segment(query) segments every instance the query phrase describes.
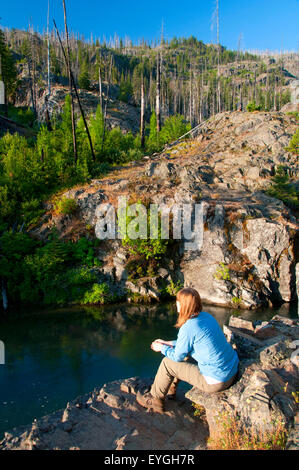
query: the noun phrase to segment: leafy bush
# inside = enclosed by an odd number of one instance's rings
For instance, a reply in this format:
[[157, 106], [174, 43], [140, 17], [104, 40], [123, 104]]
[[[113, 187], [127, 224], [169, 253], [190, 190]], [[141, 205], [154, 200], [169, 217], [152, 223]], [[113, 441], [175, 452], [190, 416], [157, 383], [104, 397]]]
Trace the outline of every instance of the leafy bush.
[[297, 120], [299, 120], [299, 112], [297, 111], [290, 111], [286, 113], [288, 115], [296, 119]]
[[34, 198], [27, 201], [24, 201], [21, 205], [21, 210], [24, 222], [25, 222], [25, 226], [27, 226], [38, 222], [41, 216], [44, 212], [44, 210], [41, 205], [41, 202], [36, 198]]
[[103, 152], [104, 150], [105, 159], [109, 162], [113, 163], [129, 161], [128, 156], [129, 151], [134, 149], [134, 135], [130, 132], [124, 134], [120, 128], [116, 127], [106, 133]]
[[98, 304], [96, 303], [104, 304], [110, 301], [111, 297], [108, 285], [106, 283], [98, 284], [97, 283], [92, 286], [91, 290], [85, 292], [82, 302], [84, 304]]
[[153, 112], [150, 119], [149, 134], [146, 138], [146, 150], [151, 153], [157, 152], [161, 150], [163, 146], [176, 140], [180, 137], [187, 133], [191, 128], [191, 124], [187, 122], [183, 116], [179, 115], [171, 116], [167, 118], [161, 128], [160, 132], [157, 131], [157, 120], [155, 112]]
[[163, 298], [171, 298], [176, 297], [177, 294], [179, 290], [183, 288], [183, 283], [180, 282], [182, 281], [174, 282], [171, 278], [170, 282], [165, 283], [165, 284], [161, 290], [161, 294]]
[[10, 192], [10, 188], [8, 185], [0, 186], [0, 226], [2, 230], [5, 230], [13, 223], [17, 209], [17, 201], [11, 197]]
[[260, 111], [261, 109], [261, 105], [257, 105], [255, 101], [252, 101], [247, 104], [246, 109], [249, 112]]
[[[128, 277], [131, 281], [146, 276], [154, 276], [156, 273], [161, 261], [162, 256], [166, 253], [168, 246], [169, 240], [161, 238], [161, 223], [160, 216], [158, 219], [157, 238], [150, 238], [150, 229], [149, 229], [151, 222], [150, 217], [150, 213], [148, 210], [145, 221], [146, 227], [143, 227], [146, 232], [145, 238], [134, 238], [129, 235], [136, 231], [136, 235], [140, 235], [138, 233], [141, 229], [139, 226], [137, 217], [135, 221], [134, 218], [127, 215], [125, 222], [125, 227], [119, 227], [121, 232], [123, 233], [122, 245], [126, 247], [130, 255], [126, 265], [126, 269], [128, 273]], [[138, 213], [139, 213], [138, 205], [142, 203], [139, 200], [135, 207]], [[131, 229], [133, 232], [129, 233]]]
[[31, 239], [26, 233], [5, 232], [0, 238], [0, 276], [6, 283], [10, 302], [27, 304], [54, 305], [61, 305], [71, 302], [80, 303], [84, 301], [85, 293], [89, 291], [97, 280], [96, 275], [91, 269], [98, 261], [95, 255], [95, 244], [84, 238], [75, 243], [62, 241], [54, 234], [50, 240], [44, 245]]
[[225, 264], [221, 262], [217, 268], [216, 271], [213, 276], [214, 276], [215, 279], [221, 280], [230, 280], [230, 276], [229, 269]]
[[278, 165], [275, 176], [272, 179], [272, 183], [270, 187], [266, 192], [271, 196], [281, 200], [289, 207], [292, 209], [299, 209], [299, 193], [294, 184], [290, 183], [286, 168], [282, 165]]
[[[134, 255], [140, 255], [146, 259], [144, 260], [156, 259], [160, 259], [163, 254], [165, 254], [169, 240], [161, 238], [161, 222], [162, 221], [158, 220], [157, 234], [157, 238], [151, 238], [149, 235], [150, 231], [149, 228], [151, 224], [150, 215], [150, 211], [147, 211], [146, 220], [146, 238], [130, 238], [128, 234], [130, 225], [133, 221], [135, 225], [134, 217], [126, 216], [126, 233], [122, 241], [123, 246], [128, 247], [130, 253]], [[138, 206], [142, 204], [140, 200], [136, 205], [136, 209], [139, 215], [140, 210]], [[137, 232], [141, 228], [137, 226]]]
[[177, 139], [188, 132], [191, 128], [191, 124], [186, 121], [182, 115], [175, 115], [177, 116], [172, 116], [166, 119], [162, 128], [160, 132], [160, 141], [164, 144], [175, 141]]
[[8, 106], [8, 117], [18, 123], [24, 126], [29, 127], [33, 127], [33, 126], [35, 122], [35, 116], [33, 110], [28, 107], [29, 108], [17, 108], [13, 106]]
[[65, 214], [63, 215], [72, 214], [77, 210], [77, 205], [76, 201], [72, 198], [62, 197], [62, 198], [55, 201], [54, 204], [55, 210], [60, 214]]
[[46, 174], [43, 170], [43, 164], [40, 157], [38, 154], [25, 138], [15, 134], [14, 135], [6, 134], [0, 141], [0, 145], [1, 165], [0, 169], [2, 174], [2, 178], [6, 180], [10, 193], [14, 195], [14, 198], [21, 198], [25, 200], [32, 198], [41, 193], [41, 188], [44, 188], [46, 184]]
[[288, 147], [286, 147], [286, 150], [291, 151], [289, 152], [296, 154], [294, 155], [299, 155], [299, 129], [297, 129], [297, 130], [293, 136], [292, 137], [289, 143]]
[[95, 243], [98, 243], [98, 239], [94, 242], [82, 236], [76, 243], [72, 243], [71, 246], [72, 256], [75, 261], [81, 264], [88, 266], [93, 266], [98, 264], [94, 249]]
[[176, 284], [172, 279], [168, 284], [165, 289], [167, 293], [168, 294], [172, 297], [175, 297], [177, 294], [179, 290], [183, 288], [183, 285], [179, 280]]

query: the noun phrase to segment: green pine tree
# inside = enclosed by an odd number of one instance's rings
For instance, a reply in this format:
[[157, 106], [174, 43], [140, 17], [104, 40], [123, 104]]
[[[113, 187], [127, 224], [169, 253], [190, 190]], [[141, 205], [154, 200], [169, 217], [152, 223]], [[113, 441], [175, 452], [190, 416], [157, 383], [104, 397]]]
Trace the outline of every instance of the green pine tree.
[[5, 37], [1, 29], [0, 32], [0, 45], [1, 67], [2, 72], [0, 77], [3, 81], [5, 85], [5, 90], [6, 98], [13, 99], [16, 91], [17, 83], [17, 72], [12, 53], [11, 52], [5, 41]]
[[150, 130], [149, 135], [147, 140], [146, 138], [146, 147], [149, 152], [155, 152], [159, 150], [161, 146], [159, 140], [159, 134], [157, 131], [157, 118], [155, 113], [153, 110], [150, 120]]
[[87, 61], [85, 60], [82, 65], [81, 70], [78, 81], [79, 87], [82, 89], [89, 90], [91, 85], [90, 80], [89, 70]]

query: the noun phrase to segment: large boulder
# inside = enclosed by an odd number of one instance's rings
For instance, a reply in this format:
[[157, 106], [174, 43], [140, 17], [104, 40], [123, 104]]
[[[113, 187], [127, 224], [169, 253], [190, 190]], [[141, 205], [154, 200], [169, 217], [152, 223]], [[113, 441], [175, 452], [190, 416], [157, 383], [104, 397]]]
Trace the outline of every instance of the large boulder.
[[209, 428], [210, 436], [216, 435], [221, 425], [220, 420], [226, 414], [240, 423], [241, 428], [251, 429], [256, 433], [273, 433], [278, 425], [282, 424], [291, 436], [286, 447], [294, 448], [299, 436], [297, 427], [298, 413], [298, 396], [299, 376], [298, 369], [299, 321], [286, 318], [277, 315], [273, 317], [271, 321], [257, 324], [232, 316], [228, 326], [223, 327], [228, 340], [237, 351], [240, 359], [240, 368], [237, 382], [227, 390], [214, 394], [205, 394], [194, 387], [186, 393], [186, 397], [197, 404], [205, 408]]
[[278, 220], [273, 220], [262, 216], [257, 205], [252, 204], [244, 206], [236, 211], [226, 213], [225, 208], [226, 201], [217, 201], [216, 205], [208, 208], [204, 225], [202, 244], [201, 249], [189, 251], [182, 249], [182, 255], [179, 268], [184, 284], [196, 288], [200, 293], [204, 302], [219, 305], [228, 305], [246, 308], [256, 308], [262, 305], [273, 304], [279, 304], [293, 300], [295, 295], [295, 245], [296, 233]]

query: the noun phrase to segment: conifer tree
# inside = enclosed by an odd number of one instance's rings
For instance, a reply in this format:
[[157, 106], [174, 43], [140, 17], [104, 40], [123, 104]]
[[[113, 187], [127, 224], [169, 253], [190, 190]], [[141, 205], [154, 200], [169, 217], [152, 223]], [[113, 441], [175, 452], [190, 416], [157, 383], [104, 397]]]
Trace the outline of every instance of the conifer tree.
[[16, 91], [17, 81], [17, 72], [16, 67], [14, 63], [13, 58], [11, 51], [5, 42], [5, 38], [2, 30], [0, 30], [0, 45], [1, 67], [1, 79], [3, 80], [5, 87], [5, 91], [6, 97], [5, 101], [7, 104], [7, 99], [13, 99]]
[[91, 89], [90, 88], [90, 79], [87, 61], [85, 59], [81, 68], [81, 72], [79, 76], [78, 83], [80, 88], [87, 90]]

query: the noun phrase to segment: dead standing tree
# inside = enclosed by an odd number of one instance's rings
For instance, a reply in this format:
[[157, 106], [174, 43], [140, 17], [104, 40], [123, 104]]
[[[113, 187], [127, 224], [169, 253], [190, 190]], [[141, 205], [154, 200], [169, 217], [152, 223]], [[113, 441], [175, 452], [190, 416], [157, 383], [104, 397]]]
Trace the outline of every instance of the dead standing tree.
[[[81, 103], [77, 89], [74, 78], [71, 68], [70, 69], [70, 77], [72, 85], [73, 89], [74, 88], [79, 107], [84, 124], [88, 138], [93, 161], [95, 161], [95, 155], [94, 151], [90, 134], [85, 116]], [[54, 24], [60, 44], [63, 55], [65, 59], [66, 64], [67, 62], [67, 57], [60, 37], [59, 32], [56, 25], [55, 20], [53, 20]]]
[[50, 4], [49, 0], [48, 1], [47, 24], [47, 72], [48, 88], [48, 92], [45, 96], [45, 118], [48, 130], [52, 132], [52, 128], [49, 109], [49, 101], [51, 94], [51, 89], [50, 68], [50, 46], [49, 25], [49, 18]]
[[30, 88], [32, 107], [35, 116], [36, 114], [36, 97], [34, 91], [35, 91], [34, 76], [32, 69], [33, 69], [32, 63], [33, 61], [33, 42], [31, 38], [33, 31], [31, 32], [30, 28], [30, 24], [27, 32], [28, 46], [25, 55], [27, 59], [28, 73]]
[[145, 146], [145, 101], [144, 82], [144, 70], [142, 67], [141, 74], [141, 103], [140, 122], [140, 131], [141, 143], [141, 147], [144, 148]]
[[216, 96], [213, 96], [213, 110], [214, 108], [213, 115], [217, 112], [221, 112], [221, 97], [220, 74], [220, 54], [219, 31], [219, 0], [216, 0], [216, 4], [215, 8], [213, 12], [211, 23], [211, 30], [215, 29], [214, 28], [214, 24], [216, 23], [216, 33], [217, 37], [216, 41], [217, 59], [217, 74], [216, 85], [215, 83], [216, 88], [214, 92], [212, 92], [216, 94]]
[[160, 54], [158, 51], [157, 56], [157, 61], [156, 82], [156, 110], [157, 128], [157, 132], [159, 133], [161, 129], [161, 94], [160, 90], [161, 80], [161, 67]]
[[219, 0], [217, 0], [216, 7], [216, 12], [217, 32], [217, 112], [221, 112], [221, 97], [220, 78], [220, 52], [219, 33]]
[[101, 64], [99, 60], [98, 72], [99, 70], [99, 92], [100, 106], [101, 112], [103, 112], [103, 108], [102, 91], [102, 86], [101, 69]]
[[110, 63], [107, 88], [107, 93], [105, 99], [105, 104], [103, 120], [103, 132], [102, 136], [101, 153], [103, 150], [105, 135], [106, 128], [107, 114], [107, 109], [109, 97], [109, 93], [110, 83], [112, 75], [112, 71], [113, 59], [112, 53], [111, 52], [110, 59]]
[[[73, 89], [73, 83], [71, 71], [70, 56], [69, 36], [68, 32], [66, 12], [65, 0], [61, 0], [63, 1], [64, 19], [66, 39], [66, 46], [67, 52], [68, 53], [64, 54], [66, 62], [67, 70], [68, 71], [69, 83], [71, 102], [71, 113], [72, 131], [73, 145], [75, 164], [77, 161], [78, 156], [77, 151], [76, 133], [75, 122], [74, 104]], [[55, 27], [57, 30], [56, 26], [55, 24]]]

